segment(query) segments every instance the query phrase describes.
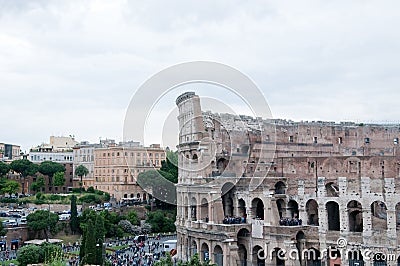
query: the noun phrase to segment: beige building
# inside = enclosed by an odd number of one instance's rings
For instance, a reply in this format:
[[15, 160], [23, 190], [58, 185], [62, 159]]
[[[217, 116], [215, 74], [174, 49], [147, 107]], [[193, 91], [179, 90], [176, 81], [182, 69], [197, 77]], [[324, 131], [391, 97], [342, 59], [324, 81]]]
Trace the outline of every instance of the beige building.
[[107, 192], [118, 201], [124, 198], [137, 198], [141, 200], [147, 200], [149, 195], [138, 185], [136, 181], [139, 173], [148, 170], [160, 169], [161, 165], [161, 161], [166, 159], [166, 154], [164, 149], [157, 144], [150, 145], [150, 147], [144, 147], [135, 142], [125, 142], [118, 145], [112, 144], [106, 147], [99, 148], [94, 150], [94, 175], [95, 179], [93, 184], [94, 188]]
[[21, 154], [20, 156], [21, 151], [20, 150], [20, 146], [11, 144], [0, 143], [0, 161], [11, 161], [21, 159]]
[[176, 100], [179, 111], [178, 119], [181, 130], [179, 137], [179, 173], [177, 189], [177, 254], [180, 259], [187, 260], [195, 253], [199, 253], [201, 260], [210, 260], [220, 266], [241, 265], [337, 266], [341, 265], [360, 266], [374, 266], [397, 265], [400, 259], [400, 170], [399, 125], [370, 125], [350, 123], [312, 122], [295, 122], [283, 120], [265, 120], [242, 116], [202, 112], [199, 96], [189, 92], [182, 95]]

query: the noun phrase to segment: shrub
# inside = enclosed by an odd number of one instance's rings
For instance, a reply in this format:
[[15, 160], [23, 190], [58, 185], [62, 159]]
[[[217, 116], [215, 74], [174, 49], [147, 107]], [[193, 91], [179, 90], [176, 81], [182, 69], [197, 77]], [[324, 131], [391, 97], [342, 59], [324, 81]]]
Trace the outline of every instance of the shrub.
[[79, 198], [78, 201], [81, 203], [85, 203], [92, 204], [94, 203], [99, 204], [101, 203], [101, 199], [96, 195], [92, 194], [87, 194], [89, 195], [85, 195]]
[[48, 196], [48, 199], [52, 201], [56, 201], [61, 199], [62, 197], [60, 195], [52, 194]]
[[0, 198], [0, 202], [3, 203], [17, 203], [18, 200], [17, 199], [9, 198], [2, 198], [1, 200]]
[[42, 194], [44, 193], [38, 192], [35, 197], [36, 197], [37, 200], [44, 199], [45, 196]]
[[26, 245], [28, 246], [24, 246], [19, 249], [17, 257], [17, 261], [19, 262], [19, 265], [25, 266], [29, 264], [36, 264], [41, 262], [42, 252], [41, 248], [39, 246], [33, 245]]
[[102, 194], [103, 196], [104, 192], [100, 190], [95, 190], [95, 192], [96, 194], [101, 196]]
[[95, 191], [93, 187], [92, 186], [88, 188], [87, 191], [89, 193], [95, 193]]
[[44, 204], [47, 202], [45, 200], [41, 199], [37, 199], [33, 201], [33, 203], [39, 205]]

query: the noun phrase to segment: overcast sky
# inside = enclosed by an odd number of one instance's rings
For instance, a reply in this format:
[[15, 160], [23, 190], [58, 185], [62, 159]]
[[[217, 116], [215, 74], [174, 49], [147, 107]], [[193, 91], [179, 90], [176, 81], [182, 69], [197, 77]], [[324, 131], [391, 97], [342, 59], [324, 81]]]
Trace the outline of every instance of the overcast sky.
[[251, 77], [264, 93], [275, 117], [297, 120], [349, 120], [369, 122], [398, 122], [400, 115], [398, 104], [400, 71], [400, 15], [400, 1], [217, 1], [126, 1], [0, 1], [0, 107], [1, 115], [0, 142], [19, 144], [26, 150], [48, 140], [50, 135], [75, 135], [77, 140], [97, 141], [101, 138], [121, 139], [125, 112], [136, 89], [148, 78], [166, 67], [186, 61], [203, 60], [217, 61], [234, 67]]

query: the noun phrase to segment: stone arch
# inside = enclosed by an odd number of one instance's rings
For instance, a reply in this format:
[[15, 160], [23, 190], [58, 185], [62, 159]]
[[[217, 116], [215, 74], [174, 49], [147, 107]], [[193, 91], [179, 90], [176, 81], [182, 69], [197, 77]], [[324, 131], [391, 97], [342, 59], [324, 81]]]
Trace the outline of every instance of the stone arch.
[[244, 228], [242, 228], [238, 231], [237, 236], [238, 242], [240, 238], [248, 238], [250, 237], [250, 233], [248, 229]]
[[256, 219], [264, 220], [264, 205], [263, 201], [259, 198], [254, 198], [252, 201], [252, 213]]
[[272, 264], [270, 265], [283, 266], [285, 265], [285, 254], [281, 248], [277, 247], [273, 249], [272, 254]]
[[192, 155], [192, 160], [197, 161], [198, 159], [198, 157], [196, 153]]
[[380, 201], [374, 201], [371, 205], [371, 212], [372, 226], [372, 230], [387, 230], [387, 210], [386, 205], [384, 202]]
[[330, 157], [323, 161], [322, 165], [323, 169], [323, 172], [336, 173], [341, 171], [342, 165], [340, 161], [334, 158]]
[[400, 230], [400, 202], [398, 203], [397, 203], [395, 207], [396, 223], [396, 230]]
[[224, 158], [220, 158], [219, 160], [218, 158], [217, 165], [217, 169], [220, 174], [222, 174], [225, 170], [229, 162], [228, 160]]
[[363, 259], [362, 252], [359, 250], [348, 250], [347, 252], [347, 256], [349, 263], [349, 265], [355, 265], [364, 266], [365, 264], [364, 260]]
[[339, 187], [333, 182], [328, 182], [325, 186], [326, 192], [326, 196], [329, 197], [339, 197]]
[[[299, 254], [303, 254], [303, 251], [306, 250], [306, 237], [303, 231], [299, 231], [296, 235], [296, 246], [298, 253]], [[302, 256], [299, 256], [300, 261], [300, 265], [303, 265], [303, 260]]]
[[252, 262], [257, 264], [254, 265], [258, 265], [262, 266], [265, 265], [265, 258], [267, 257], [262, 247], [258, 245], [257, 245], [253, 247], [252, 254]]
[[246, 246], [243, 244], [238, 244], [238, 253], [239, 261], [239, 265], [243, 266], [247, 266], [248, 255], [247, 252]]
[[238, 213], [240, 217], [242, 217], [246, 218], [247, 216], [246, 208], [246, 204], [244, 200], [245, 199], [239, 199], [238, 202]]
[[196, 253], [197, 255], [197, 249], [198, 251], [197, 244], [196, 240], [192, 240], [191, 245], [191, 256], [195, 255]]
[[221, 189], [221, 195], [223, 207], [224, 216], [227, 217], [232, 217], [233, 215], [234, 208], [233, 207], [234, 197], [235, 197], [234, 193], [236, 189], [233, 183], [229, 182], [228, 182], [224, 184]]
[[223, 251], [220, 245], [216, 245], [214, 248], [214, 263], [218, 266], [223, 266]]
[[190, 206], [191, 212], [191, 216], [192, 220], [197, 220], [197, 201], [195, 197], [192, 197], [191, 200]]
[[281, 218], [283, 218], [285, 214], [286, 208], [286, 204], [284, 200], [283, 199], [279, 199], [275, 201], [277, 202], [276, 203], [280, 219]]
[[328, 230], [337, 231], [341, 230], [340, 229], [340, 216], [339, 205], [337, 202], [333, 201], [328, 201], [326, 204], [327, 217], [328, 225]]
[[184, 219], [188, 219], [189, 211], [189, 203], [188, 198], [189, 197], [185, 196], [184, 201], [184, 207], [183, 205], [184, 211]]
[[318, 204], [316, 200], [312, 199], [309, 199], [306, 204], [307, 220], [307, 224], [310, 225], [318, 226], [319, 224]]
[[382, 253], [381, 253], [377, 252], [379, 253], [374, 254], [373, 259], [373, 266], [387, 266], [386, 254]]
[[308, 251], [303, 253], [305, 254], [304, 258], [307, 262], [307, 266], [321, 266], [321, 254], [319, 250], [313, 247], [312, 247], [307, 250]]
[[208, 202], [206, 198], [204, 198], [201, 200], [200, 213], [200, 219], [206, 222], [208, 222], [209, 219], [208, 214]]
[[201, 246], [201, 261], [206, 261], [210, 260], [209, 247], [207, 243], [203, 242]]
[[347, 205], [348, 217], [349, 227], [349, 231], [352, 232], [362, 232], [363, 230], [363, 224], [362, 207], [361, 203], [355, 200], [351, 200]]
[[282, 195], [280, 194], [285, 194], [286, 190], [286, 186], [284, 182], [280, 181], [278, 181], [275, 185], [275, 194]]
[[287, 204], [288, 208], [287, 207], [290, 217], [291, 218], [298, 218], [299, 216], [299, 210], [298, 203], [294, 200], [289, 200], [288, 205]]

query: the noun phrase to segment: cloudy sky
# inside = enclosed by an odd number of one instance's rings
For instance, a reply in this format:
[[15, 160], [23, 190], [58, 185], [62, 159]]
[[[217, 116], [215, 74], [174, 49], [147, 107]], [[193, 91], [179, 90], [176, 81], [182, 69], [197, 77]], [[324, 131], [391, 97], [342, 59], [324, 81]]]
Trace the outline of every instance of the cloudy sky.
[[164, 68], [182, 62], [198, 60], [211, 60], [229, 65], [250, 76], [263, 92], [275, 117], [297, 120], [318, 120], [380, 122], [398, 122], [400, 115], [398, 106], [400, 70], [400, 30], [399, 1], [195, 1], [18, 1], [0, 0], [0, 107], [1, 115], [0, 142], [20, 144], [25, 150], [48, 140], [49, 135], [74, 135], [79, 140], [97, 141], [101, 138], [121, 139], [125, 112], [136, 89], [147, 79]]

